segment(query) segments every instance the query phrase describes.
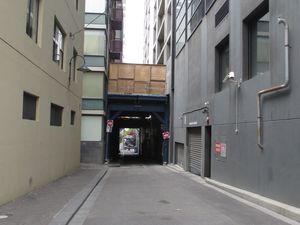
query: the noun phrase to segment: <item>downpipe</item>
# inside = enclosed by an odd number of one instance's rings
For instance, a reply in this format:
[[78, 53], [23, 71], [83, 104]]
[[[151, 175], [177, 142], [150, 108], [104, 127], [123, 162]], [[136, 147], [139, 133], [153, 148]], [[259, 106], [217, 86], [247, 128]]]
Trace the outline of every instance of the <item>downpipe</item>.
[[284, 28], [284, 38], [285, 58], [285, 82], [280, 85], [274, 86], [268, 89], [265, 89], [258, 92], [257, 97], [257, 144], [260, 149], [263, 150], [262, 137], [263, 133], [262, 129], [262, 125], [261, 104], [261, 97], [265, 94], [278, 91], [285, 89], [289, 87], [289, 59], [289, 47], [290, 49], [289, 42], [289, 28], [287, 23], [285, 19], [279, 17], [278, 20], [278, 24], [283, 24]]

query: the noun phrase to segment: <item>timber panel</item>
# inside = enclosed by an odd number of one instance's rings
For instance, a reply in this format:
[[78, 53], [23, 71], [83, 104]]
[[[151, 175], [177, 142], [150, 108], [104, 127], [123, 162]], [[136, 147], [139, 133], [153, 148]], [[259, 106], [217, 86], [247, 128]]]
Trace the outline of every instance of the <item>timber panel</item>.
[[148, 82], [150, 81], [151, 71], [151, 66], [149, 66], [137, 65], [135, 68], [135, 81], [148, 81]]
[[110, 64], [109, 79], [108, 89], [109, 93], [120, 94], [132, 94], [155, 95], [165, 95], [166, 77], [166, 67], [163, 65], [153, 65], [131, 64], [113, 63]]

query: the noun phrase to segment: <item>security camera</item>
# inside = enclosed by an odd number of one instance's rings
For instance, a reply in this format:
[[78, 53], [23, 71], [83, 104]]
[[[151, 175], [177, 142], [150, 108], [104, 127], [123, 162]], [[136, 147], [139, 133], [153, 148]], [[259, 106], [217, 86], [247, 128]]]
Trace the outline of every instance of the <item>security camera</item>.
[[225, 77], [223, 80], [223, 83], [227, 82], [229, 80], [230, 81], [234, 81], [235, 77], [235, 76], [234, 72], [229, 72]]

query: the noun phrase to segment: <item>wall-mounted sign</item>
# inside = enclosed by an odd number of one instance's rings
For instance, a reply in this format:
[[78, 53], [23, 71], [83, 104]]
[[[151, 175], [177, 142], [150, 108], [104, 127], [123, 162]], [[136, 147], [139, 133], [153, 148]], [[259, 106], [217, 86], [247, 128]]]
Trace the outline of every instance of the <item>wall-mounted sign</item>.
[[168, 140], [170, 137], [170, 133], [167, 131], [166, 131], [162, 133], [163, 137], [164, 140]]
[[220, 155], [221, 157], [226, 158], [227, 154], [227, 150], [226, 145], [225, 143], [221, 143], [221, 151]]
[[221, 152], [221, 143], [217, 142], [215, 144], [215, 152], [216, 154], [220, 154]]
[[113, 120], [107, 120], [106, 132], [109, 133], [113, 132], [112, 131], [113, 125]]
[[215, 151], [216, 155], [218, 155], [224, 158], [228, 157], [227, 156], [227, 148], [226, 143], [216, 142], [215, 145]]

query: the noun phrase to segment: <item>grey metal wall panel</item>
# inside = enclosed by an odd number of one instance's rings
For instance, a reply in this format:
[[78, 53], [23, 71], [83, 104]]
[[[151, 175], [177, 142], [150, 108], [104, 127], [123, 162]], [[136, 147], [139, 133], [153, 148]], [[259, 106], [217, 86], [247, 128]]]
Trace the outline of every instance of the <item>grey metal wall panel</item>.
[[[226, 35], [230, 34], [230, 70], [235, 72], [237, 78], [242, 78], [244, 74], [243, 69], [244, 64], [243, 57], [245, 48], [244, 31], [245, 25], [242, 21], [264, 0], [231, 0], [229, 14], [215, 29], [215, 14], [225, 1], [221, 0], [215, 2], [191, 38], [184, 50], [176, 59], [175, 84], [175, 98], [177, 115], [194, 107], [201, 107], [204, 101], [209, 100], [212, 131], [211, 177], [216, 180], [298, 207], [300, 206], [300, 197], [298, 193], [300, 186], [300, 168], [299, 164], [300, 158], [299, 144], [300, 118], [300, 78], [299, 74], [300, 68], [300, 28], [299, 24], [300, 18], [300, 0], [294, 0], [285, 1], [279, 0], [270, 0], [270, 30], [271, 56], [270, 72], [255, 77], [249, 80], [243, 80], [238, 96], [239, 105], [238, 110], [238, 123], [239, 133], [235, 134], [235, 102], [236, 90], [234, 86], [230, 86], [215, 94], [215, 47]], [[283, 27], [276, 22], [279, 14], [289, 22], [290, 34], [290, 70], [291, 82], [289, 91], [269, 95], [264, 97], [262, 107], [264, 136], [263, 134], [264, 150], [262, 151], [257, 147], [256, 130], [256, 104], [257, 92], [262, 89], [282, 83], [284, 78], [284, 58]], [[221, 139], [226, 141], [227, 147], [227, 158], [216, 157], [214, 152], [215, 142]], [[186, 132], [176, 132], [176, 139], [184, 142], [187, 149], [186, 136]], [[178, 119], [175, 124], [182, 129], [182, 122]], [[191, 115], [191, 119], [195, 120], [197, 118]]]

